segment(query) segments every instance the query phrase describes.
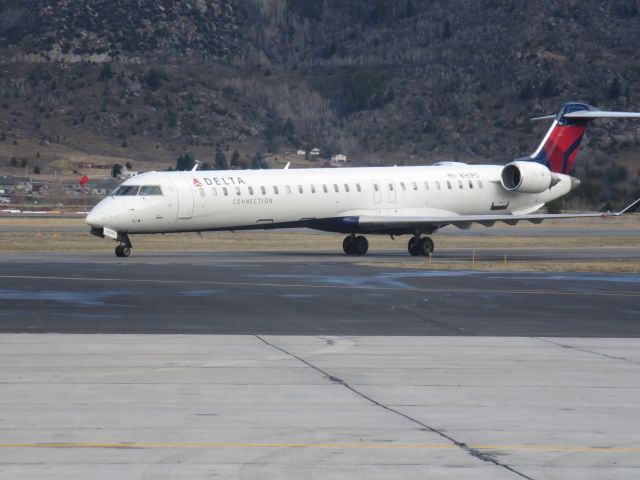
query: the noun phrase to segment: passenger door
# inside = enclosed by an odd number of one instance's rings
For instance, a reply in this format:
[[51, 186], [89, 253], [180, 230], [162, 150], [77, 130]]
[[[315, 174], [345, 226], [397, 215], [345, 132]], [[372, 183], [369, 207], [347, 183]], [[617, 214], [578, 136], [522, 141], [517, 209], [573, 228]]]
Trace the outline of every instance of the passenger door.
[[392, 180], [386, 178], [385, 183], [386, 188], [387, 186], [388, 192], [388, 202], [393, 205], [396, 201], [397, 196], [396, 191], [395, 185]]
[[194, 209], [194, 197], [193, 188], [190, 183], [191, 179], [181, 174], [177, 175], [172, 175], [171, 178], [178, 194], [178, 208], [177, 219], [187, 219], [192, 218]]

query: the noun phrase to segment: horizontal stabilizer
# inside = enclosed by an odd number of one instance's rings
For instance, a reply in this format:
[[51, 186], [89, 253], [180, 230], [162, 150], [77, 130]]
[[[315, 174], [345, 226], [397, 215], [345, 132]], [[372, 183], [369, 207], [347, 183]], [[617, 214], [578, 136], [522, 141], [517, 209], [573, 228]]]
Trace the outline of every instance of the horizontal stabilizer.
[[552, 115], [547, 115], [533, 118], [530, 120], [535, 121], [552, 120], [556, 118], [556, 115], [554, 114]]
[[582, 110], [580, 111], [570, 112], [563, 115], [564, 118], [582, 119], [611, 118], [640, 118], [640, 112], [622, 112], [612, 111], [590, 110]]

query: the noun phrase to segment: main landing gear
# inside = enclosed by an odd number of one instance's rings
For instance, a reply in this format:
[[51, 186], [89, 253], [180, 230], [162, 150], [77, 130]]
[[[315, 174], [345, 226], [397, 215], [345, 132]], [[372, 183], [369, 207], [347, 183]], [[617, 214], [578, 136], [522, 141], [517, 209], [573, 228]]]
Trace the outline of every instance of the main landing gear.
[[346, 237], [343, 242], [343, 249], [346, 255], [356, 255], [361, 256], [366, 254], [368, 250], [368, 242], [365, 236], [357, 236], [353, 234]]
[[[430, 237], [425, 237], [421, 238], [419, 234], [415, 234], [408, 242], [408, 251], [413, 256], [423, 256], [427, 257], [433, 253], [434, 249], [434, 244]], [[368, 242], [366, 237], [360, 235], [352, 234], [344, 238], [343, 247], [345, 254], [361, 256], [366, 254], [368, 250]]]
[[418, 234], [409, 240], [408, 245], [408, 249], [409, 253], [413, 256], [428, 256], [433, 253], [434, 248], [434, 244], [432, 240], [428, 237], [420, 238]]
[[119, 244], [115, 249], [115, 255], [118, 257], [129, 257], [131, 252], [132, 245], [127, 234], [123, 233], [124, 234], [118, 234], [117, 240]]

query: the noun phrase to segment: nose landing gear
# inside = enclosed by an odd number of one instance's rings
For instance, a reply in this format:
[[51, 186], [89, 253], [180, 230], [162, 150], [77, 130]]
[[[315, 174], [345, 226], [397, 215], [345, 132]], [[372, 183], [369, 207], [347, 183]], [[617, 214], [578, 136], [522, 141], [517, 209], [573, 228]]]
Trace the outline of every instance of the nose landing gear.
[[117, 257], [121, 257], [125, 258], [130, 256], [132, 245], [128, 236], [128, 234], [124, 233], [119, 233], [117, 240], [119, 244], [115, 249], [115, 254]]
[[129, 257], [130, 253], [130, 248], [125, 246], [126, 245], [118, 245], [115, 249], [115, 253], [117, 257]]

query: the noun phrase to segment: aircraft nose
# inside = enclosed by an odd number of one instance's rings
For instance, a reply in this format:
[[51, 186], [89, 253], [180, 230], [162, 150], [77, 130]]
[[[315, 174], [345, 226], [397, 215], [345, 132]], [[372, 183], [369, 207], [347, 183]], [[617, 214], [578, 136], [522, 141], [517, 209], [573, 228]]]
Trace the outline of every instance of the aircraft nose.
[[93, 227], [104, 227], [107, 219], [106, 213], [103, 209], [96, 206], [89, 213], [86, 217], [85, 222], [89, 225]]
[[100, 220], [102, 216], [93, 210], [86, 216], [85, 221], [90, 226], [94, 227], [103, 226], [100, 224]]

